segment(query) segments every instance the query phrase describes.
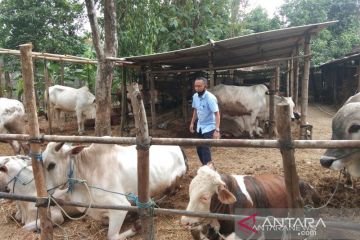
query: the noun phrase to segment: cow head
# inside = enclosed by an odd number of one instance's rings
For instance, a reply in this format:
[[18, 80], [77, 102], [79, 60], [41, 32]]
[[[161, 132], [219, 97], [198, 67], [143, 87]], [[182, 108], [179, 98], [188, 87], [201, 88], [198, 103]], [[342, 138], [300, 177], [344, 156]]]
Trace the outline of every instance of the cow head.
[[74, 146], [72, 147], [68, 145], [64, 145], [64, 143], [58, 143], [50, 142], [43, 153], [43, 161], [45, 172], [45, 176], [48, 189], [52, 189], [60, 186], [66, 183], [68, 179], [68, 170], [70, 162], [71, 156], [79, 153], [83, 150], [84, 146]]
[[[332, 121], [332, 140], [360, 140], [360, 103], [358, 102], [346, 104], [337, 112]], [[360, 150], [355, 148], [350, 149], [343, 148], [338, 149], [327, 149], [323, 156], [321, 156], [320, 161], [321, 165], [324, 167], [336, 170], [340, 170], [345, 167], [353, 177], [360, 177]]]
[[[235, 196], [227, 190], [225, 183], [221, 179], [220, 174], [215, 171], [208, 166], [203, 166], [199, 168], [196, 176], [192, 180], [189, 187], [189, 195], [190, 199], [186, 210], [189, 211], [210, 212], [210, 207], [211, 199], [214, 194], [218, 194], [219, 201], [225, 204], [233, 204], [236, 200]], [[191, 228], [200, 224], [202, 220], [197, 217], [192, 217], [182, 216], [181, 220], [181, 224], [186, 227]]]
[[18, 174], [21, 170], [29, 165], [30, 159], [29, 157], [23, 156], [2, 156], [4, 157], [0, 157], [0, 191], [8, 191], [11, 189], [7, 185], [12, 183], [12, 181]]

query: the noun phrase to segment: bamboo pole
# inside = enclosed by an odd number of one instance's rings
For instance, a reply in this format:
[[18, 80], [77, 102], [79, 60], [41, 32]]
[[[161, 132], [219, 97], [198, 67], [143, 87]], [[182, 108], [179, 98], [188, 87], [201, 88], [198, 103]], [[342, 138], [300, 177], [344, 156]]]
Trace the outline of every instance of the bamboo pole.
[[8, 98], [12, 98], [12, 87], [10, 73], [7, 71], [4, 72], [5, 81], [5, 85], [6, 95], [4, 95]]
[[[293, 100], [295, 104], [296, 109], [298, 109], [298, 104], [299, 80], [299, 59], [295, 58], [294, 61], [294, 86], [292, 96], [293, 96]], [[299, 46], [297, 46], [295, 51], [295, 55], [298, 56], [299, 54]]]
[[275, 115], [275, 102], [274, 98], [275, 90], [275, 82], [277, 82], [279, 81], [278, 76], [279, 78], [279, 66], [276, 66], [275, 71], [274, 77], [272, 79], [271, 77], [270, 83], [269, 100], [269, 138], [272, 139], [275, 135], [274, 129], [275, 127], [274, 123], [275, 118], [274, 113]]
[[[138, 180], [138, 190], [139, 202], [143, 204], [147, 204], [150, 202], [149, 179], [149, 156], [150, 140], [146, 115], [145, 108], [143, 103], [142, 96], [139, 90], [137, 82], [132, 85], [133, 89], [131, 96], [131, 100], [133, 108], [134, 118], [135, 122], [135, 126], [137, 130], [136, 138], [137, 144], [137, 152], [138, 156], [137, 160], [138, 164], [137, 166]], [[154, 239], [154, 233], [153, 218], [152, 214], [151, 207], [140, 208], [139, 211], [140, 219], [142, 223], [142, 233], [143, 239], [150, 240]]]
[[[25, 44], [20, 46], [22, 71], [24, 82], [24, 90], [26, 101], [26, 108], [28, 116], [29, 122], [29, 135], [34, 138], [38, 138], [40, 134], [36, 108], [35, 95], [34, 85], [33, 64], [31, 54], [32, 48], [32, 44]], [[41, 155], [41, 145], [38, 143], [30, 143], [30, 151], [32, 160], [32, 164], [36, 188], [38, 197], [46, 199], [47, 197], [47, 192], [45, 182], [44, 172], [42, 160]], [[53, 239], [53, 228], [52, 223], [50, 219], [50, 212], [47, 212], [47, 208], [42, 207], [39, 210], [40, 219], [41, 223], [41, 232], [40, 239], [45, 240], [49, 239]]]
[[[281, 144], [276, 140], [262, 140], [258, 139], [254, 140], [246, 139], [198, 139], [170, 138], [151, 138], [151, 144], [156, 145], [174, 145], [189, 146], [208, 145], [222, 147], [237, 147], [260, 148], [279, 148]], [[62, 142], [85, 143], [119, 144], [124, 144], [128, 145], [132, 144], [136, 144], [136, 138], [132, 137], [105, 137], [83, 136], [70, 136], [48, 135], [42, 135], [36, 138], [35, 139], [26, 134], [0, 134], [0, 140], [13, 140], [26, 141], [35, 140], [38, 142]], [[331, 148], [360, 148], [360, 140], [294, 140], [292, 145], [296, 148], [322, 149]]]
[[188, 112], [187, 95], [187, 88], [189, 80], [189, 74], [187, 73], [185, 73], [185, 79], [182, 79], [181, 83], [182, 93], [182, 110], [184, 123], [186, 124], [188, 119]]
[[286, 69], [287, 69], [286, 71], [285, 86], [285, 96], [288, 97], [289, 97], [290, 91], [290, 60], [287, 60]]
[[[189, 216], [193, 217], [208, 218], [213, 218], [221, 220], [226, 220], [231, 221], [245, 218], [248, 216], [242, 215], [227, 214], [213, 213], [209, 213], [190, 211], [173, 209], [159, 208], [155, 208], [153, 213], [164, 215]], [[328, 221], [324, 221], [327, 228], [338, 228], [359, 231], [360, 225], [358, 222], [348, 222]], [[136, 212], [140, 210], [137, 207], [131, 206], [111, 205], [97, 204], [92, 204], [91, 207], [93, 209], [106, 209], [123, 210], [125, 211]], [[14, 194], [4, 193], [0, 192], [0, 198], [25, 201], [26, 202], [36, 202], [38, 198], [31, 196], [27, 196]], [[88, 203], [84, 203], [71, 201], [64, 201], [60, 199], [56, 199], [59, 205], [64, 206], [90, 207]], [[262, 221], [266, 220], [266, 217], [256, 216], [256, 220]], [[56, 205], [51, 201], [51, 207]], [[275, 218], [282, 222], [281, 218]]]
[[2, 75], [3, 77], [3, 66], [1, 60], [0, 62], [0, 97], [3, 97], [3, 88], [2, 81], [3, 83], [2, 77], [3, 79]]
[[62, 62], [59, 64], [61, 64], [60, 73], [60, 85], [64, 85], [64, 61], [60, 61]]
[[[52, 54], [48, 53], [32, 52], [32, 57], [38, 59], [50, 60], [55, 61], [63, 61], [75, 63], [98, 64], [98, 62], [99, 61], [86, 58], [75, 56], [68, 55]], [[120, 58], [107, 57], [106, 59], [108, 59], [116, 62], [116, 65], [121, 65], [119, 66], [127, 65], [129, 68], [132, 65], [137, 68], [138, 66], [133, 64], [135, 64], [136, 63], [130, 61], [126, 61]], [[20, 52], [19, 50], [15, 50], [0, 48], [0, 54], [6, 54], [11, 55], [20, 56]]]
[[208, 53], [208, 57], [209, 71], [209, 86], [207, 87], [212, 88], [215, 86], [214, 83], [214, 74], [213, 57], [213, 51], [209, 51]]
[[[307, 120], [308, 100], [308, 93], [309, 81], [310, 65], [310, 61], [311, 59], [312, 58], [308, 57], [304, 59], [304, 68], [302, 86], [301, 91], [302, 89], [301, 100], [301, 139], [305, 139], [307, 134], [306, 135], [307, 130], [304, 126], [307, 124]], [[305, 37], [304, 46], [304, 55], [308, 55], [309, 56], [311, 52], [310, 47], [310, 35], [306, 35]]]
[[49, 133], [51, 136], [52, 132], [52, 111], [50, 103], [49, 94], [49, 88], [51, 85], [49, 78], [47, 63], [46, 59], [44, 62], [44, 69], [45, 87], [46, 88], [45, 95], [45, 104], [46, 108], [45, 110], [47, 115], [48, 121]]
[[151, 74], [149, 73], [151, 72], [146, 72], [146, 76], [147, 80], [150, 80], [150, 101], [151, 119], [151, 127], [152, 131], [155, 131], [157, 125], [157, 121], [155, 107], [155, 76]]
[[296, 166], [294, 152], [294, 147], [292, 146], [291, 129], [290, 109], [289, 104], [277, 104], [277, 115], [276, 117], [277, 129], [279, 136], [280, 149], [283, 161], [284, 174], [286, 189], [287, 197], [287, 201], [290, 212], [290, 216], [294, 216], [298, 214], [297, 210], [303, 208], [303, 201], [300, 194], [299, 183], [299, 178], [296, 170]]
[[[357, 82], [357, 93], [360, 92], [360, 60], [357, 67], [357, 74], [356, 72]], [[1, 75], [0, 77], [1, 79]]]
[[275, 90], [278, 95], [280, 91], [280, 65], [276, 65], [275, 70]]
[[120, 132], [120, 136], [124, 135], [123, 134], [123, 131], [126, 123], [127, 115], [127, 108], [128, 104], [127, 99], [126, 82], [127, 74], [127, 70], [124, 66], [122, 69], [122, 73], [121, 92], [121, 113]]
[[[301, 58], [310, 57], [305, 55], [304, 56], [300, 56], [288, 57], [272, 59], [270, 60], [260, 61], [249, 63], [240, 64], [223, 66], [215, 67], [212, 68], [215, 70], [224, 70], [240, 68], [246, 67], [263, 65], [279, 63], [291, 59], [297, 59]], [[195, 72], [200, 71], [209, 70], [209, 67], [205, 67], [201, 68], [197, 68], [191, 69], [192, 68], [186, 69], [176, 69], [166, 70], [156, 71], [152, 71], [152, 74], [174, 73], [191, 72]]]
[[293, 98], [294, 82], [294, 59], [290, 59], [292, 60], [289, 60], [290, 66], [289, 79], [290, 83], [289, 88], [289, 97], [292, 97]]

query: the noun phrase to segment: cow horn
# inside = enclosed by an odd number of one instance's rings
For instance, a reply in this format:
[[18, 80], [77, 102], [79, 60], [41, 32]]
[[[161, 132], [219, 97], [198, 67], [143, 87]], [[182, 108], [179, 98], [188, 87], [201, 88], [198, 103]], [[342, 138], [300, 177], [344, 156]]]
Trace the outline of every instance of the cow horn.
[[58, 143], [55, 147], [55, 151], [58, 152], [62, 147], [65, 143], [66, 142], [62, 142]]

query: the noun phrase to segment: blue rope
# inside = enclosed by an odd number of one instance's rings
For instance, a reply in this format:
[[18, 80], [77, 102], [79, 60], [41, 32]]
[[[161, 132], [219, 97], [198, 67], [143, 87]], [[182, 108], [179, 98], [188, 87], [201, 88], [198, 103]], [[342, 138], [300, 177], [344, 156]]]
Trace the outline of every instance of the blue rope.
[[134, 193], [130, 193], [126, 195], [126, 196], [128, 200], [133, 202], [140, 208], [145, 209], [150, 208], [154, 208], [155, 204], [156, 205], [154, 201], [151, 198], [148, 202], [144, 203], [140, 202], [138, 196], [137, 197]]
[[43, 160], [41, 151], [40, 153], [35, 153], [30, 151], [29, 155], [30, 157], [34, 156], [38, 162], [39, 161], [42, 162]]

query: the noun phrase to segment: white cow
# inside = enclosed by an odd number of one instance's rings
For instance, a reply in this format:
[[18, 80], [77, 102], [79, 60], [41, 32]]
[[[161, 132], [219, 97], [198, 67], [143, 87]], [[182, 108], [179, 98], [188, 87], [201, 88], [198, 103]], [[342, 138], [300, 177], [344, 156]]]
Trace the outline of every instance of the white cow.
[[[137, 185], [137, 153], [136, 146], [126, 146], [99, 144], [93, 144], [88, 147], [80, 146], [71, 147], [60, 143], [49, 143], [43, 153], [43, 158], [48, 188], [52, 188], [58, 186], [67, 182], [70, 165], [74, 171], [73, 178], [85, 180], [90, 189], [91, 198], [94, 204], [125, 205], [130, 207], [131, 203], [123, 194], [130, 193], [138, 194]], [[173, 187], [178, 183], [177, 179], [182, 177], [186, 172], [187, 168], [186, 159], [179, 146], [151, 146], [149, 155], [150, 167], [150, 195], [155, 196], [163, 193]], [[134, 235], [136, 230], [131, 229], [121, 234], [119, 234], [122, 225], [127, 212], [125, 211], [102, 209], [89, 209], [87, 212], [91, 217], [102, 220], [106, 216], [109, 220], [108, 239], [117, 240], [122, 239]], [[73, 193], [69, 196], [72, 201], [89, 203], [89, 193], [85, 185], [79, 183], [74, 185]], [[107, 191], [117, 192], [122, 194], [115, 194]]]
[[82, 134], [84, 131], [84, 123], [85, 119], [95, 118], [96, 112], [95, 96], [90, 92], [87, 86], [82, 87], [78, 89], [73, 88], [65, 86], [56, 85], [49, 87], [49, 100], [51, 108], [55, 110], [57, 120], [60, 124], [60, 129], [63, 130], [64, 121], [60, 119], [60, 115], [64, 112], [75, 112], [77, 117], [78, 129], [79, 134]]
[[[30, 157], [18, 155], [19, 156], [4, 156], [0, 157], [0, 191], [9, 191], [10, 193], [28, 196], [36, 196], [36, 190], [31, 163]], [[35, 230], [40, 227], [40, 220], [36, 221], [37, 219], [37, 208], [34, 202], [16, 201], [17, 208], [18, 210], [15, 217], [19, 221], [24, 224], [23, 228], [31, 231]], [[64, 219], [60, 210], [54, 207], [51, 207], [51, 219], [54, 224], [60, 224], [64, 222]], [[66, 208], [71, 216], [75, 211], [69, 211], [70, 208]]]
[[268, 88], [262, 84], [250, 86], [234, 86], [219, 84], [210, 90], [217, 98], [221, 114], [223, 118], [241, 117], [241, 121], [243, 122], [245, 131], [249, 133], [250, 137], [253, 137], [253, 133], [258, 131], [256, 127], [256, 119], [261, 110], [265, 108], [266, 104], [266, 93], [268, 92]]
[[[25, 119], [25, 112], [23, 104], [19, 100], [4, 98], [0, 98], [0, 134], [26, 134], [25, 126], [26, 128]], [[11, 146], [16, 154], [20, 154], [21, 148], [23, 148], [24, 153], [28, 153], [29, 148], [26, 144], [13, 140], [15, 141], [7, 141]]]

